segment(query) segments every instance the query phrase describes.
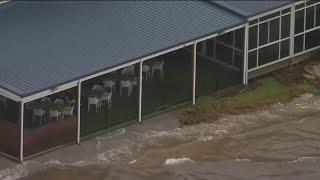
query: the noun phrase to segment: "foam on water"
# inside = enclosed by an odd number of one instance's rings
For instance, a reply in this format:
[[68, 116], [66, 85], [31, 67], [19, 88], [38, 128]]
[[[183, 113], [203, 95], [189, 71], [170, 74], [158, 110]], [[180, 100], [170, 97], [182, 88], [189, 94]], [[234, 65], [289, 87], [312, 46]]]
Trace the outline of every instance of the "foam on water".
[[165, 165], [169, 166], [174, 165], [185, 163], [193, 163], [194, 161], [189, 158], [183, 157], [185, 158], [181, 158], [175, 159], [176, 158], [166, 159], [166, 160], [164, 164]]

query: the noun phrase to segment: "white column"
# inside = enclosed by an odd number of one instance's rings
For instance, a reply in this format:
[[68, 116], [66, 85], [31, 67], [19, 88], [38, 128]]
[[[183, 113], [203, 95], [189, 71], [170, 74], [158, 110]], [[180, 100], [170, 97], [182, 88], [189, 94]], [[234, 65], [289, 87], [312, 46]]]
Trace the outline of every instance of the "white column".
[[142, 91], [143, 75], [143, 68], [142, 70], [143, 66], [143, 61], [140, 62], [139, 75], [139, 79], [140, 77], [139, 84], [139, 123], [143, 122], [142, 121]]
[[196, 72], [197, 58], [196, 60], [197, 56], [197, 50], [196, 48], [197, 44], [196, 41], [193, 45], [193, 85], [192, 104], [195, 105], [196, 97]]
[[23, 154], [24, 146], [24, 137], [23, 139], [24, 135], [24, 104], [25, 103], [21, 102], [20, 113], [20, 162], [23, 162], [23, 158], [24, 156], [23, 157], [24, 152]]
[[81, 81], [79, 81], [78, 86], [78, 94], [77, 109], [77, 113], [78, 111], [77, 118], [77, 122], [78, 120], [77, 125], [77, 143], [80, 144], [80, 131], [81, 123], [80, 125], [81, 121]]
[[294, 35], [295, 19], [295, 5], [293, 5], [295, 4], [291, 5], [290, 25], [290, 45], [289, 49], [290, 47], [289, 53], [290, 51], [290, 57], [293, 57], [294, 53]]
[[248, 49], [249, 33], [249, 26], [248, 22], [245, 26], [244, 44], [243, 59], [244, 59], [243, 62], [243, 83], [244, 85], [248, 84]]

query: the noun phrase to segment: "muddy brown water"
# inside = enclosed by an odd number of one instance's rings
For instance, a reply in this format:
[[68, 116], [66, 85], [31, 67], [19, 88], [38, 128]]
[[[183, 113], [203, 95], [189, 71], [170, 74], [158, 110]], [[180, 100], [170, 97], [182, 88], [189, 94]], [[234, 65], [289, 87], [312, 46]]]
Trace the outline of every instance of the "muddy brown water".
[[133, 137], [125, 144], [97, 155], [97, 161], [70, 165], [60, 164], [46, 168], [41, 171], [29, 175], [23, 179], [67, 180], [72, 179], [128, 179], [132, 180], [139, 179], [291, 179], [320, 179], [320, 97], [306, 94], [285, 105], [279, 103], [253, 113], [238, 115], [225, 115], [219, 121], [163, 131], [148, 131]]

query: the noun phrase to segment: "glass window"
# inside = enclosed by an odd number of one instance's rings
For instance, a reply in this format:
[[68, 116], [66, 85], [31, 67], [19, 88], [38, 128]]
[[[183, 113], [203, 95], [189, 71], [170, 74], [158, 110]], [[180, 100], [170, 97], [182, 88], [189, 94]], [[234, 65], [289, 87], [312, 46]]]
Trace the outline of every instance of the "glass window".
[[257, 24], [258, 20], [259, 19], [256, 19], [251, 21], [250, 20], [249, 25]]
[[251, 69], [257, 67], [257, 50], [253, 51], [248, 53], [248, 69]]
[[281, 37], [282, 39], [290, 36], [290, 15], [284, 15], [286, 16], [282, 16], [281, 25]]
[[306, 51], [308, 49], [310, 49], [320, 45], [320, 29], [316, 29], [318, 30], [314, 30], [305, 34], [305, 47]]
[[253, 49], [257, 47], [257, 28], [258, 30], [257, 26], [252, 26], [254, 27], [250, 27], [249, 30], [249, 49]]
[[233, 32], [229, 32], [224, 34], [223, 34], [217, 37], [217, 40], [227, 44], [230, 45], [234, 44], [233, 43]]
[[281, 42], [281, 47], [280, 58], [283, 58], [289, 56], [289, 41], [290, 43], [289, 39], [287, 40], [285, 40]]
[[271, 14], [260, 18], [260, 21], [264, 21], [268, 19], [271, 19], [275, 17], [280, 15], [280, 12], [276, 12]]
[[316, 6], [316, 26], [320, 26], [320, 4]]
[[282, 9], [281, 14], [285, 14], [290, 12], [291, 10], [292, 9], [288, 8], [283, 10]]
[[279, 59], [279, 43], [275, 43], [277, 44], [270, 45], [266, 47], [260, 49], [259, 52], [259, 59], [258, 63], [260, 63], [257, 65], [261, 66], [260, 65], [266, 64]]
[[243, 49], [244, 41], [244, 29], [242, 28], [235, 31], [235, 47], [241, 49]]
[[207, 56], [211, 58], [213, 58], [214, 48], [214, 38], [210, 38], [212, 39], [207, 40], [206, 47], [206, 56]]
[[314, 19], [315, 7], [313, 6], [314, 7], [310, 7], [306, 9], [306, 30], [314, 28], [315, 24], [314, 26]]
[[301, 10], [295, 13], [295, 34], [296, 34], [300, 33], [304, 31], [304, 10]]
[[300, 9], [304, 7], [305, 3], [302, 3], [295, 6], [296, 11], [297, 10]]
[[271, 21], [270, 22], [270, 29], [269, 42], [271, 42], [275, 41], [279, 39], [279, 18], [275, 19]]
[[233, 49], [229, 47], [223, 45], [219, 43], [216, 43], [216, 58], [221, 61], [222, 61], [227, 64], [231, 65], [232, 63], [232, 61]]
[[301, 34], [303, 35], [296, 36], [294, 39], [294, 53], [297, 53], [303, 51], [303, 36], [305, 35]]
[[268, 22], [266, 22], [261, 24], [260, 23], [259, 32], [259, 45], [263, 45], [268, 43]]
[[306, 2], [307, 7], [308, 6], [316, 3], [320, 1], [314, 0], [309, 0], [311, 1]]

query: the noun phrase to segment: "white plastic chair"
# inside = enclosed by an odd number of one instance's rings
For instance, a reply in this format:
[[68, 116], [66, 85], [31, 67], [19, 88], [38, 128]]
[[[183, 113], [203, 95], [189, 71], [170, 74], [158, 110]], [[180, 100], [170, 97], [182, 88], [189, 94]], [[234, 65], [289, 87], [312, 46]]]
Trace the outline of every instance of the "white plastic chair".
[[111, 108], [112, 102], [111, 97], [112, 99], [112, 93], [111, 92], [108, 92], [104, 93], [100, 100], [103, 102], [101, 103], [106, 102], [107, 103], [109, 110]]
[[92, 90], [99, 91], [103, 91], [103, 86], [99, 85], [94, 85], [92, 88]]
[[37, 117], [40, 118], [40, 125], [42, 125], [44, 119], [45, 113], [45, 111], [41, 109], [33, 109], [33, 123], [34, 125]]
[[62, 116], [61, 112], [56, 109], [52, 110], [49, 110], [49, 119], [50, 123], [53, 119], [60, 120], [61, 118], [61, 114]]
[[142, 68], [143, 73], [145, 74], [146, 80], [150, 77], [151, 77], [151, 69], [150, 71], [151, 67], [148, 65], [143, 65]]
[[163, 75], [163, 71], [164, 61], [157, 61], [153, 64], [152, 71], [152, 76], [153, 78], [154, 74], [155, 71], [159, 71], [159, 72], [162, 80]]
[[64, 118], [73, 116], [74, 108], [74, 106], [67, 106], [69, 107], [65, 107], [63, 110], [63, 116]]
[[120, 97], [122, 94], [122, 92], [125, 87], [128, 91], [128, 95], [129, 97], [132, 92], [132, 82], [129, 80], [122, 80], [120, 83]]
[[95, 107], [96, 113], [98, 110], [99, 108], [100, 110], [100, 104], [101, 106], [100, 101], [98, 98], [94, 97], [88, 97], [88, 113], [90, 109], [91, 104], [92, 105], [96, 106]]
[[134, 75], [134, 65], [131, 65], [131, 66], [124, 68], [121, 73], [123, 75]]
[[112, 80], [104, 80], [103, 82], [103, 86], [105, 89], [110, 88], [110, 92], [113, 93], [115, 90], [115, 82]]
[[41, 99], [41, 103], [50, 104], [52, 103], [51, 99], [49, 97], [45, 97]]
[[55, 102], [54, 100], [53, 104], [64, 105], [64, 100], [62, 99], [55, 99]]

